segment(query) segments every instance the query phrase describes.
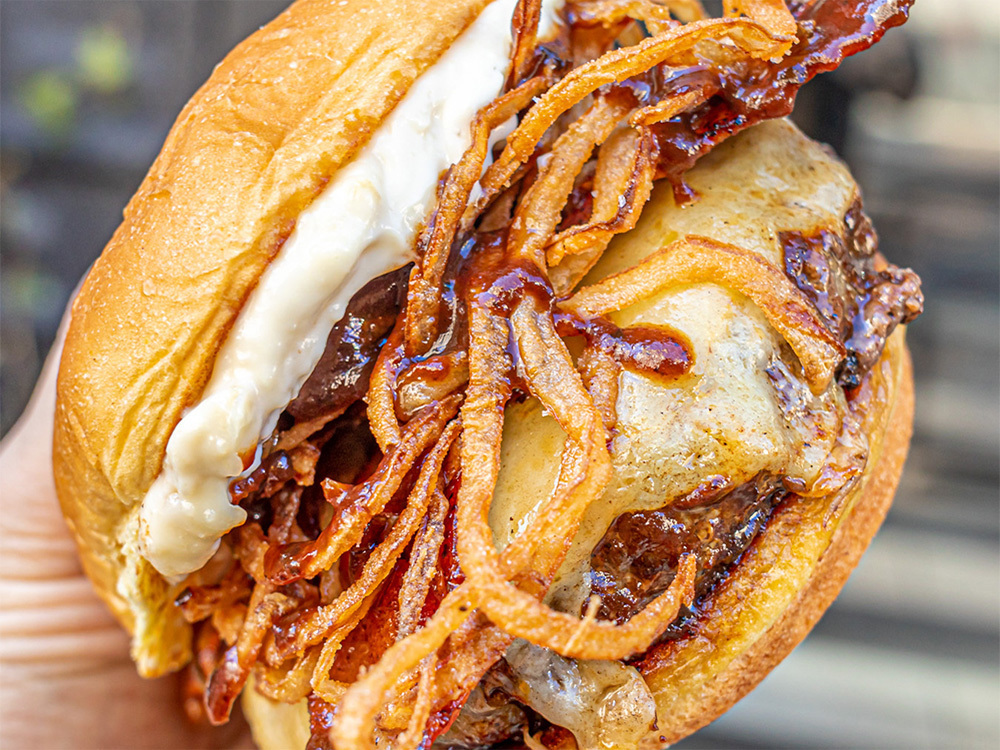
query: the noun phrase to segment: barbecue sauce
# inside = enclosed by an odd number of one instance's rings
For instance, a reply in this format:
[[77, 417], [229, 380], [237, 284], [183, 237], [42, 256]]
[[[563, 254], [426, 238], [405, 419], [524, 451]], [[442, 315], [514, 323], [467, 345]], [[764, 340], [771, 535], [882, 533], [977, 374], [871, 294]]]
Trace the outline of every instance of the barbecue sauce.
[[679, 501], [656, 510], [625, 513], [616, 520], [592, 553], [590, 578], [591, 592], [601, 597], [600, 618], [623, 623], [667, 589], [674, 578], [681, 555], [692, 552], [697, 556], [696, 598], [704, 595], [740, 557], [763, 526], [773, 507], [786, 493], [769, 482], [751, 481], [699, 506]]
[[838, 382], [846, 389], [858, 388], [863, 377], [879, 359], [887, 339], [897, 325], [909, 323], [923, 311], [923, 300], [919, 279], [913, 271], [887, 264], [877, 253], [877, 239], [869, 219], [863, 212], [860, 199], [856, 199], [843, 218], [843, 234], [823, 229], [809, 233], [783, 232], [778, 235], [783, 249], [785, 273], [808, 298], [829, 330], [844, 343], [847, 355], [837, 372]]
[[912, 0], [845, 0], [833, 2], [799, 0], [788, 3], [799, 27], [797, 40], [789, 53], [779, 61], [747, 60], [716, 67], [709, 61], [686, 68], [665, 69], [657, 93], [659, 98], [696, 91], [706, 97], [704, 104], [653, 127], [660, 154], [656, 178], [668, 178], [673, 185], [678, 203], [689, 202], [693, 196], [683, 181], [683, 176], [699, 158], [725, 139], [762, 120], [787, 116], [792, 111], [798, 90], [816, 75], [836, 68], [843, 59], [876, 43], [889, 28], [900, 25], [906, 20]]

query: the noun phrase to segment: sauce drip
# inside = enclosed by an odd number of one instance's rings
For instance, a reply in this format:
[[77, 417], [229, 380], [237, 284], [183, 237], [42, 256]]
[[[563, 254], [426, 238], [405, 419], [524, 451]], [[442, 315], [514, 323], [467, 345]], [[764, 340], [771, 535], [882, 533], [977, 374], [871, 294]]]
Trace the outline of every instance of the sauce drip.
[[848, 389], [858, 388], [863, 377], [880, 357], [886, 340], [898, 324], [909, 323], [923, 311], [923, 300], [919, 279], [913, 271], [886, 264], [877, 253], [877, 239], [870, 221], [863, 211], [860, 199], [856, 199], [843, 218], [843, 234], [823, 229], [811, 233], [783, 232], [778, 235], [783, 249], [786, 274], [811, 301], [827, 327], [844, 343], [847, 355], [837, 374], [839, 384]]
[[[763, 527], [774, 506], [785, 494], [771, 482], [751, 481], [713, 499], [701, 490], [691, 502], [678, 501], [657, 510], [625, 513], [616, 520], [592, 553], [590, 579], [592, 593], [601, 596], [600, 617], [622, 623], [668, 588], [674, 577], [680, 555], [692, 552], [697, 556], [696, 598], [704, 595], [740, 557]], [[692, 506], [706, 499], [703, 505]]]
[[605, 318], [583, 320], [561, 313], [557, 318], [557, 328], [562, 336], [583, 335], [590, 346], [600, 349], [621, 365], [650, 374], [670, 378], [678, 377], [688, 371], [693, 363], [694, 357], [691, 345], [681, 333], [666, 326], [642, 325], [620, 328]]

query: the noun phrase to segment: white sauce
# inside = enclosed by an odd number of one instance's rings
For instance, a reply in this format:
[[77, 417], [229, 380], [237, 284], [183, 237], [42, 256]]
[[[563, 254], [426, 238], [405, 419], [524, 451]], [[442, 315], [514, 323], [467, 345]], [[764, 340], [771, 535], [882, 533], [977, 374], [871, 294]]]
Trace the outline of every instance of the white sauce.
[[[211, 378], [198, 404], [184, 415], [169, 440], [161, 473], [145, 496], [140, 511], [140, 542], [143, 555], [165, 576], [175, 578], [199, 569], [213, 554], [223, 533], [245, 521], [245, 511], [230, 503], [227, 490], [230, 479], [243, 471], [242, 458], [272, 431], [283, 408], [296, 395], [322, 354], [328, 333], [355, 292], [368, 281], [411, 260], [416, 230], [430, 209], [440, 173], [459, 159], [471, 142], [470, 124], [476, 112], [500, 91], [506, 77], [511, 44], [510, 21], [516, 0], [496, 0], [415, 83], [352, 163], [340, 170], [313, 204], [299, 217], [295, 230], [261, 278], [219, 354]], [[539, 35], [544, 37], [553, 27], [560, 0], [546, 1]]]

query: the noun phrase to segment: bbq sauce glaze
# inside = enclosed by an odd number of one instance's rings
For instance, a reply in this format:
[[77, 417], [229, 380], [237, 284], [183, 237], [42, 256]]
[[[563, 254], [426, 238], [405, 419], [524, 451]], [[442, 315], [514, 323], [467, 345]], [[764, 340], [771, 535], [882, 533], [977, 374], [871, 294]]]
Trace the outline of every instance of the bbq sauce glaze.
[[844, 216], [842, 233], [821, 229], [810, 233], [783, 232], [778, 235], [783, 251], [786, 274], [809, 299], [828, 328], [844, 343], [847, 355], [837, 373], [838, 381], [845, 389], [857, 389], [863, 376], [880, 357], [886, 340], [898, 324], [908, 324], [923, 311], [923, 299], [919, 279], [913, 271], [888, 264], [877, 253], [877, 239], [870, 221], [863, 211], [860, 198], [856, 198]]
[[705, 98], [704, 103], [670, 120], [653, 126], [660, 153], [657, 177], [670, 179], [679, 204], [696, 197], [684, 184], [683, 176], [699, 158], [723, 140], [762, 120], [783, 117], [791, 113], [798, 90], [816, 75], [836, 68], [843, 59], [875, 44], [889, 28], [900, 25], [906, 20], [912, 0], [794, 0], [788, 4], [799, 26], [797, 38], [789, 53], [776, 63], [765, 60], [748, 60], [713, 68], [709, 60], [686, 68], [661, 68], [650, 82], [660, 96], [696, 92]]

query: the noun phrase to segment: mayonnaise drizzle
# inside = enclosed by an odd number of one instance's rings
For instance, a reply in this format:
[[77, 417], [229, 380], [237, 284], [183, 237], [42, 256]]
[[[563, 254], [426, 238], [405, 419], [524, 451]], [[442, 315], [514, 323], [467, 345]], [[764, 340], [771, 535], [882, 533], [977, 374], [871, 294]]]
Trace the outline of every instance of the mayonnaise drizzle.
[[[246, 520], [243, 509], [229, 503], [228, 481], [244, 470], [242, 458], [273, 430], [283, 407], [295, 396], [321, 356], [328, 333], [355, 292], [369, 280], [411, 260], [416, 230], [430, 209], [440, 173], [459, 158], [471, 142], [470, 125], [474, 114], [501, 90], [506, 76], [511, 43], [510, 20], [517, 0], [496, 0], [413, 85], [354, 161], [340, 170], [310, 207], [300, 215], [295, 230], [261, 278], [220, 351], [209, 382], [198, 403], [183, 416], [169, 440], [161, 472], [145, 496], [140, 511], [140, 546], [143, 554], [162, 575], [175, 579], [200, 568], [214, 554], [222, 534]], [[553, 27], [559, 0], [544, 3], [540, 36], [544, 37]]]

